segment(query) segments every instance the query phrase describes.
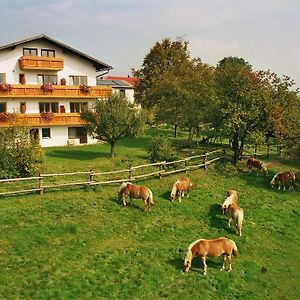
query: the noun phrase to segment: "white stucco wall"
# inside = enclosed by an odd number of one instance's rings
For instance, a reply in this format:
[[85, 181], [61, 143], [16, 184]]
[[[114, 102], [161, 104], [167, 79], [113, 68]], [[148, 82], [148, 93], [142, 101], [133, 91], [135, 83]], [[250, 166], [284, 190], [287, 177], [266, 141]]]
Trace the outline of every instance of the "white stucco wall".
[[[16, 46], [16, 48], [12, 50], [7, 49], [0, 51], [0, 73], [6, 73], [6, 82], [8, 83], [15, 84], [19, 83], [19, 74], [25, 74], [26, 84], [37, 84], [37, 74], [57, 75], [59, 84], [61, 78], [65, 78], [69, 85], [69, 75], [78, 75], [87, 76], [88, 80], [88, 85], [92, 86], [96, 86], [96, 70], [92, 63], [85, 59], [81, 57], [70, 52], [64, 53], [62, 49], [55, 45], [45, 40], [36, 40]], [[20, 70], [18, 60], [23, 54], [23, 48], [38, 48], [38, 56], [42, 55], [41, 54], [41, 49], [48, 49], [55, 50], [55, 56], [58, 57], [64, 58], [64, 66], [63, 70], [59, 71], [50, 71], [24, 70]]]

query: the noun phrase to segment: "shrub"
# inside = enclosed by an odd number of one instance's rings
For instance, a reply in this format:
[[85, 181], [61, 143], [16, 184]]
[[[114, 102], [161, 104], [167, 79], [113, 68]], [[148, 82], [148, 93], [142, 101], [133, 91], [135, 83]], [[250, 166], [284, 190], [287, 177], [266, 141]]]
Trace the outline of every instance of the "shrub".
[[148, 148], [149, 157], [151, 161], [151, 162], [168, 161], [173, 161], [178, 159], [178, 156], [175, 151], [172, 147], [169, 141], [165, 138], [161, 136], [153, 138], [152, 142]]
[[38, 174], [41, 164], [43, 160], [43, 153], [41, 147], [38, 142], [31, 138], [29, 133], [29, 129], [25, 128], [17, 127], [9, 127], [11, 128], [1, 129], [0, 132], [0, 149], [1, 153], [0, 160], [0, 178], [28, 177]]

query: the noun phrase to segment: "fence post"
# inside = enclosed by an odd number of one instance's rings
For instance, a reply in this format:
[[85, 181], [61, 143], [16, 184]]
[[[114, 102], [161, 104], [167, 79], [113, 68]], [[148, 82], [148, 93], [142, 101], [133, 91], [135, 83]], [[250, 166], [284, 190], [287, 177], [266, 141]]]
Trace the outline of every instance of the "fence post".
[[129, 181], [131, 181], [132, 175], [132, 168], [130, 165], [129, 170], [129, 176], [128, 174], [129, 178]]
[[207, 151], [205, 151], [204, 154], [205, 155], [203, 159], [204, 169], [207, 169], [207, 165], [208, 155]]
[[44, 192], [43, 185], [43, 176], [42, 178], [41, 174], [39, 174], [39, 178], [40, 176], [39, 181], [39, 190], [40, 188], [39, 193], [41, 195], [43, 195], [43, 190]]
[[226, 151], [224, 147], [222, 151], [222, 155], [223, 161], [225, 158]]
[[92, 170], [90, 170], [89, 177], [89, 185], [92, 185], [90, 184], [94, 182], [94, 175]]
[[188, 174], [188, 163], [189, 159], [187, 157], [185, 160], [185, 173]]

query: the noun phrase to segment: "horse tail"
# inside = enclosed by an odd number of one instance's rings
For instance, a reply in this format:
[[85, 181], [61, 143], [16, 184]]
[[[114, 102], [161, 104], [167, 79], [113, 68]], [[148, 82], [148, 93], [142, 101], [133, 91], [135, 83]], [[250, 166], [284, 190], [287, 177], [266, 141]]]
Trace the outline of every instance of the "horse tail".
[[154, 206], [153, 194], [151, 190], [148, 188], [148, 193], [149, 193], [147, 201], [148, 201], [149, 208], [151, 206]]
[[293, 187], [295, 187], [295, 183], [296, 177], [294, 172], [291, 172], [292, 186]]
[[233, 248], [232, 251], [233, 255], [237, 257], [238, 255], [238, 249], [236, 244], [233, 240], [229, 240], [231, 243]]

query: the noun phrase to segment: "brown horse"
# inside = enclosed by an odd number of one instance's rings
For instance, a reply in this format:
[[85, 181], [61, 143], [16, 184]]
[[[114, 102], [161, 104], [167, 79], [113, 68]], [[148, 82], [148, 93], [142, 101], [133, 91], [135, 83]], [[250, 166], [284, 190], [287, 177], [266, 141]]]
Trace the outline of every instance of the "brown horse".
[[244, 214], [243, 209], [238, 206], [237, 204], [233, 203], [226, 208], [226, 214], [228, 217], [228, 227], [230, 227], [231, 223], [232, 219], [233, 220], [237, 230], [237, 234], [238, 236], [242, 236], [242, 226], [244, 218]]
[[238, 196], [237, 191], [233, 190], [228, 190], [226, 194], [227, 196], [227, 197], [222, 205], [223, 214], [225, 214], [226, 209], [229, 205], [233, 203], [237, 204], [238, 198]]
[[175, 201], [177, 195], [178, 197], [179, 202], [181, 202], [181, 199], [184, 195], [184, 191], [187, 191], [187, 197], [189, 197], [189, 189], [195, 185], [190, 181], [190, 179], [186, 177], [183, 177], [175, 182], [172, 188], [172, 190], [170, 196], [171, 201]]
[[296, 177], [294, 172], [290, 171], [285, 171], [287, 172], [282, 172], [275, 174], [270, 183], [273, 189], [277, 183], [279, 185], [278, 189], [281, 189], [281, 185], [283, 188], [284, 191], [285, 189], [287, 184], [289, 184], [289, 189], [294, 188], [295, 184]]
[[254, 169], [258, 170], [257, 171], [257, 175], [259, 175], [259, 172], [262, 172], [266, 177], [268, 174], [268, 170], [266, 166], [266, 164], [259, 160], [255, 157], [252, 157], [247, 160], [247, 167], [249, 170], [249, 172]]
[[144, 208], [145, 212], [148, 208], [149, 211], [153, 205], [154, 206], [153, 194], [151, 190], [145, 186], [136, 185], [128, 182], [123, 182], [119, 188], [118, 193], [118, 198], [123, 201], [123, 205], [126, 206], [127, 202], [125, 198], [127, 196], [129, 196], [131, 202], [132, 198], [142, 198], [144, 201]]
[[200, 239], [195, 241], [189, 245], [187, 253], [184, 262], [184, 272], [188, 272], [191, 267], [192, 259], [196, 256], [200, 256], [202, 260], [204, 272], [203, 273], [205, 276], [207, 270], [206, 257], [215, 257], [223, 255], [223, 263], [221, 271], [225, 270], [225, 263], [227, 258], [229, 265], [229, 272], [232, 271], [231, 260], [231, 255], [238, 256], [238, 250], [235, 242], [231, 240], [224, 237], [219, 237], [221, 238], [210, 240]]

